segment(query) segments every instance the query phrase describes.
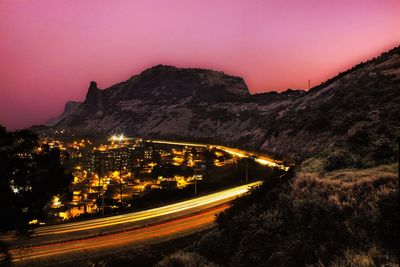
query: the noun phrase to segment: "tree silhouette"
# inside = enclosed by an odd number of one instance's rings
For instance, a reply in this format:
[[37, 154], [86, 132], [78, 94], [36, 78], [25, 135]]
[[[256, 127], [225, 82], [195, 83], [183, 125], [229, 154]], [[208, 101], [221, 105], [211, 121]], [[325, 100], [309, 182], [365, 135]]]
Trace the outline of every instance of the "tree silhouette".
[[48, 147], [43, 147], [41, 152], [36, 152], [39, 144], [37, 135], [29, 131], [21, 131], [9, 133], [0, 128], [0, 209], [4, 215], [0, 227], [0, 231], [6, 231], [15, 229], [20, 233], [27, 233], [28, 228], [28, 222], [34, 219], [45, 219], [45, 214], [44, 209], [54, 195], [61, 194], [68, 191], [68, 187], [72, 179], [72, 175], [65, 170], [61, 163], [60, 151], [57, 149], [51, 149]]

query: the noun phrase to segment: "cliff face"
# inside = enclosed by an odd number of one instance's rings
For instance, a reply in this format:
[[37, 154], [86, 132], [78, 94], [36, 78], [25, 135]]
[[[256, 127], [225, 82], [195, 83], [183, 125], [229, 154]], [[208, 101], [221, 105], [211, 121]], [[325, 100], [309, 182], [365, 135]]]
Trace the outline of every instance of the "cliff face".
[[218, 141], [227, 138], [227, 142], [236, 141], [241, 138], [237, 132], [242, 132], [243, 136], [262, 137], [262, 131], [255, 126], [254, 130], [250, 124], [239, 117], [239, 112], [246, 110], [247, 102], [251, 96], [242, 78], [228, 75], [221, 72], [201, 69], [185, 69], [158, 65], [109, 88], [102, 90], [98, 89], [96, 82], [91, 82], [85, 100], [75, 111], [62, 119], [55, 127], [60, 128], [76, 128], [97, 131], [107, 133], [122, 132], [133, 136], [175, 138], [202, 140], [211, 140]]
[[85, 101], [69, 114], [63, 114], [55, 128], [75, 128], [107, 133], [122, 132], [129, 135], [151, 138], [167, 138], [203, 141], [261, 149], [271, 153], [300, 157], [348, 142], [353, 136], [364, 135], [368, 129], [367, 138], [377, 147], [391, 145], [396, 136], [400, 133], [396, 114], [400, 114], [400, 90], [400, 48], [395, 48], [379, 57], [358, 65], [347, 71], [308, 91], [290, 90], [280, 93], [273, 92], [261, 94], [250, 95], [246, 85], [242, 78], [227, 75], [221, 72], [201, 69], [185, 69], [159, 65], [144, 71], [140, 74], [104, 90], [98, 89], [95, 82], [91, 82]]

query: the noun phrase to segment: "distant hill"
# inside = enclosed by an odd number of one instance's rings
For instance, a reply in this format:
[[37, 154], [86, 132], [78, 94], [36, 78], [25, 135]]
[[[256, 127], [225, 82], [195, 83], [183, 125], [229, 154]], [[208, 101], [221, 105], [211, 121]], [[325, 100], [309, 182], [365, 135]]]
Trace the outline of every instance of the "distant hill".
[[67, 117], [74, 112], [77, 107], [82, 103], [80, 102], [72, 101], [68, 101], [65, 105], [63, 113], [58, 117], [52, 119], [47, 122], [47, 126], [51, 126], [50, 127], [55, 125], [65, 118]]
[[281, 93], [273, 92], [251, 95], [243, 79], [215, 71], [202, 69], [188, 69], [159, 65], [146, 70], [125, 81], [103, 90], [99, 89], [95, 82], [91, 82], [85, 101], [69, 109], [56, 120], [54, 129], [82, 129], [105, 133], [122, 132], [129, 135], [153, 138], [184, 139], [217, 143], [263, 150], [272, 154], [299, 159], [320, 153], [329, 153], [329, 149], [352, 146], [356, 155], [368, 154], [372, 161], [379, 156], [389, 161], [394, 158], [394, 146], [396, 137], [400, 134], [400, 124], [397, 117], [400, 112], [400, 47], [396, 47], [378, 57], [358, 65], [307, 91], [289, 90]]

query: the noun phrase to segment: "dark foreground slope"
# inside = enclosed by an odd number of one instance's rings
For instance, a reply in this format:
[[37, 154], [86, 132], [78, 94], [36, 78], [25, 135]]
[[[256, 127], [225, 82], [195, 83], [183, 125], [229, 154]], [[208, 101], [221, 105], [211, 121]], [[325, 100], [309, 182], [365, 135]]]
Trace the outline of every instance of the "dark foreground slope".
[[218, 228], [201, 238], [192, 250], [214, 262], [231, 266], [357, 266], [396, 266], [399, 242], [398, 185], [397, 165], [384, 165], [368, 169], [335, 171], [319, 175], [315, 173], [301, 172], [278, 181], [269, 181], [246, 198], [238, 200], [231, 209], [218, 218]]

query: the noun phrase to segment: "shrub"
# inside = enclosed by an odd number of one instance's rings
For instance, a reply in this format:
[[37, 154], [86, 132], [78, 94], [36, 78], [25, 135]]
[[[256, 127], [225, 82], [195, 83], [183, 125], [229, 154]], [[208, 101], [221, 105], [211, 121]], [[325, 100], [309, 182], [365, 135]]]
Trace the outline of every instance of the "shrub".
[[157, 267], [212, 267], [217, 266], [217, 265], [208, 261], [208, 260], [196, 253], [180, 251], [166, 257], [155, 265]]
[[332, 261], [329, 265], [333, 267], [351, 267], [355, 266], [362, 267], [387, 266], [398, 266], [396, 258], [391, 256], [388, 256], [388, 252], [377, 246], [373, 246], [366, 251], [362, 251], [351, 249], [346, 249], [343, 254]]
[[325, 168], [327, 163], [326, 160], [325, 160], [318, 158], [309, 158], [301, 163], [301, 164], [298, 168], [298, 169], [300, 172], [309, 173], [315, 173], [321, 175], [325, 173]]
[[327, 153], [326, 160], [325, 165], [324, 165], [326, 170], [328, 171], [346, 168], [346, 167], [353, 166], [357, 160], [356, 159], [354, 155], [347, 150], [339, 148], [335, 148], [328, 152]]

